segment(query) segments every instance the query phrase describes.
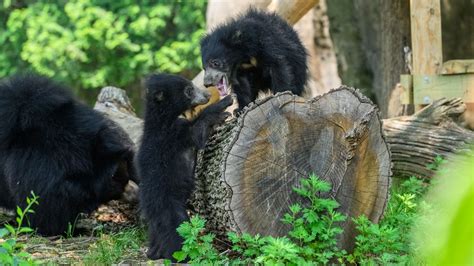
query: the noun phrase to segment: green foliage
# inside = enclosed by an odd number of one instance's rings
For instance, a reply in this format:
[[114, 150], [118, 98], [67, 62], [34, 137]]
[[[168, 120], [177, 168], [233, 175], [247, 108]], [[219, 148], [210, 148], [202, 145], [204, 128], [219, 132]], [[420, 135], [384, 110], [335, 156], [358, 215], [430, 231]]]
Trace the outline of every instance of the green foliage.
[[33, 232], [33, 229], [23, 226], [25, 219], [27, 219], [27, 214], [34, 213], [33, 209], [32, 209], [34, 205], [39, 205], [38, 201], [39, 197], [32, 192], [31, 193], [31, 198], [27, 196], [27, 205], [24, 210], [19, 207], [16, 208], [17, 217], [16, 219], [17, 225], [16, 227], [9, 224], [4, 225], [4, 228], [0, 228], [0, 265], [36, 265], [30, 254], [24, 251], [26, 246], [22, 243], [18, 242], [17, 238], [21, 235], [31, 233]]
[[422, 198], [427, 189], [427, 184], [415, 177], [405, 180], [391, 189], [392, 194], [383, 220], [378, 224], [372, 223], [367, 217], [363, 216], [353, 219], [359, 234], [356, 238], [354, 253], [349, 254], [337, 248], [337, 239], [342, 230], [339, 225], [347, 218], [336, 211], [338, 203], [331, 199], [320, 198], [321, 194], [330, 191], [330, 185], [313, 175], [307, 179], [303, 179], [299, 188], [294, 189], [303, 199], [306, 205], [296, 204], [289, 208], [289, 212], [284, 215], [283, 222], [290, 225], [291, 229], [287, 236], [277, 238], [268, 236], [228, 233], [228, 239], [232, 245], [231, 252], [224, 252], [220, 254], [212, 245], [215, 240], [213, 234], [205, 234], [205, 221], [198, 217], [193, 217], [190, 222], [183, 223], [178, 230], [185, 240], [183, 249], [175, 254], [175, 258], [181, 261], [187, 259], [193, 264], [213, 264], [246, 265], [252, 264], [267, 265], [316, 265], [333, 263], [370, 265], [401, 264], [411, 263], [413, 259], [411, 253], [414, 247], [413, 242], [410, 236], [415, 220], [420, 217], [419, 211], [430, 209], [428, 204]]
[[133, 227], [121, 231], [117, 233], [109, 234], [101, 234], [100, 239], [89, 248], [89, 254], [84, 259], [85, 264], [102, 264], [109, 265], [120, 262], [125, 257], [131, 258], [135, 257], [140, 258], [141, 254], [140, 247], [144, 244], [146, 236], [144, 230], [141, 228]]
[[440, 169], [440, 165], [441, 167], [446, 161], [442, 156], [438, 155], [433, 159], [433, 162], [427, 165], [427, 167], [428, 169], [436, 171]]
[[44, 0], [32, 1], [11, 0], [0, 6], [0, 78], [20, 71], [31, 70], [61, 80], [77, 89], [92, 89], [107, 85], [126, 87], [137, 83], [143, 75], [156, 71], [180, 73], [191, 77], [200, 67], [199, 39], [204, 32], [205, 21], [204, 12], [207, 4], [205, 0], [191, 1], [169, 1], [97, 0], [51, 1]]
[[413, 241], [416, 248], [414, 253], [416, 260], [416, 264], [439, 265], [474, 265], [474, 226], [474, 154], [471, 152], [470, 154], [458, 156], [452, 159], [449, 165], [443, 166], [443, 171], [439, 171], [435, 178], [437, 180], [430, 189], [425, 200], [434, 208], [428, 208], [423, 210], [412, 229], [413, 233]]
[[187, 258], [196, 264], [211, 264], [219, 259], [217, 250], [213, 246], [213, 242], [216, 235], [210, 234], [202, 234], [205, 230], [205, 221], [197, 216], [191, 218], [189, 222], [186, 222], [179, 226], [177, 230], [178, 232], [184, 239], [182, 250], [174, 253], [173, 256], [176, 260], [181, 261], [185, 260]]
[[392, 189], [392, 195], [389, 201], [384, 218], [376, 225], [363, 216], [353, 219], [359, 234], [356, 238], [356, 246], [352, 254], [348, 255], [348, 261], [353, 263], [368, 264], [380, 264], [407, 263], [411, 257], [408, 256], [412, 247], [412, 242], [410, 236], [410, 232], [415, 220], [419, 216], [418, 212], [420, 207], [426, 208], [426, 203], [420, 199], [426, 190], [426, 186], [423, 181], [415, 177], [411, 177]]
[[326, 264], [330, 260], [341, 256], [342, 254], [337, 247], [337, 236], [342, 233], [342, 229], [336, 223], [345, 221], [346, 217], [335, 210], [339, 205], [335, 200], [321, 198], [317, 195], [330, 191], [331, 187], [328, 183], [321, 180], [316, 175], [312, 175], [307, 179], [301, 179], [301, 188], [294, 188], [297, 194], [310, 201], [306, 208], [298, 204], [290, 206], [290, 213], [285, 214], [282, 221], [292, 227], [288, 235], [297, 243], [301, 246], [301, 251], [306, 261]]
[[252, 236], [248, 234], [239, 235], [234, 233], [229, 233], [228, 238], [232, 245], [232, 251], [238, 254], [232, 258], [223, 254], [219, 254], [212, 244], [215, 238], [213, 234], [205, 234], [205, 221], [198, 217], [194, 217], [188, 222], [183, 223], [178, 229], [178, 233], [185, 239], [182, 250], [175, 253], [174, 257], [179, 261], [187, 259], [193, 264], [221, 264], [242, 265], [253, 264], [276, 265], [303, 265], [326, 264], [334, 259], [343, 260], [346, 253], [338, 249], [336, 240], [342, 230], [337, 224], [345, 220], [345, 216], [334, 210], [339, 206], [337, 202], [331, 199], [323, 199], [317, 196], [322, 193], [330, 191], [330, 184], [321, 180], [316, 175], [312, 175], [307, 179], [302, 179], [300, 188], [294, 188], [295, 192], [304, 198], [308, 203], [304, 205], [296, 204], [290, 207], [290, 212], [284, 215], [283, 222], [290, 225], [291, 229], [287, 237], [274, 238], [270, 236], [262, 237], [258, 235]]

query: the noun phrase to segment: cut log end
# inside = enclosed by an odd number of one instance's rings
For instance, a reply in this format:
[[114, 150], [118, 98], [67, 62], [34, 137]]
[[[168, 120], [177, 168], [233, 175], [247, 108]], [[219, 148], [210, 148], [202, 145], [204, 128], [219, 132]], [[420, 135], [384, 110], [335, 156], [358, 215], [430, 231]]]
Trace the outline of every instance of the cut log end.
[[[225, 219], [229, 225], [227, 229], [254, 234], [281, 236], [286, 234], [289, 228], [280, 221], [293, 203], [302, 203], [302, 199], [292, 189], [299, 186], [301, 178], [307, 178], [312, 172], [332, 185], [332, 190], [327, 194], [321, 196], [335, 198], [341, 205], [340, 209], [343, 213], [352, 217], [364, 214], [376, 223], [382, 215], [387, 198], [390, 181], [390, 154], [382, 134], [381, 125], [376, 107], [367, 99], [354, 90], [346, 87], [334, 90], [309, 102], [289, 93], [283, 93], [267, 98], [252, 105], [234, 122], [225, 126], [230, 134], [223, 134], [221, 129], [214, 137], [201, 158], [212, 158], [219, 161], [214, 169], [198, 169], [198, 187], [207, 191], [198, 193], [219, 196], [208, 200], [208, 205], [219, 206], [214, 208], [206, 207], [207, 211], [203, 213], [214, 225]], [[221, 155], [216, 157], [215, 151], [219, 151]], [[349, 221], [345, 227], [353, 227]]]

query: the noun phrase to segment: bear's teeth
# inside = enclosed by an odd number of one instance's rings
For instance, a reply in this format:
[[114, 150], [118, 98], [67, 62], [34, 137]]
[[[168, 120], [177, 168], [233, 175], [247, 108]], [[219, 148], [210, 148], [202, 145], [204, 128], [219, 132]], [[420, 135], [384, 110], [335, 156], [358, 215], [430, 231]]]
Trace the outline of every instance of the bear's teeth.
[[227, 78], [225, 75], [222, 79], [223, 84], [225, 93], [227, 94], [228, 92], [228, 85]]

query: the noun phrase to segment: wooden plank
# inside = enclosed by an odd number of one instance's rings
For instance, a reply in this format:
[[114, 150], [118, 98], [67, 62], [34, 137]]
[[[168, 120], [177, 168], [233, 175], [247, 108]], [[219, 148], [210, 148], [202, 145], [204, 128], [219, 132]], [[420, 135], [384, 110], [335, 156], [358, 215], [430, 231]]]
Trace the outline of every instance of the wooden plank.
[[414, 103], [413, 96], [413, 79], [411, 75], [410, 75], [405, 74], [400, 76], [400, 85], [401, 85], [403, 89], [403, 93], [401, 95], [401, 103], [404, 104], [412, 104]]
[[411, 26], [412, 49], [413, 61], [413, 75], [433, 75], [437, 74], [441, 67], [443, 61], [442, 56], [441, 20], [441, 15], [440, 0], [410, 0]]
[[465, 103], [474, 103], [474, 74], [464, 74], [460, 75], [413, 75], [414, 99], [414, 104], [429, 104], [438, 99], [443, 98], [462, 98]]
[[276, 12], [287, 20], [290, 24], [294, 24], [308, 12], [312, 8], [317, 4], [318, 4], [319, 0], [273, 0], [267, 8], [270, 11]]
[[450, 60], [444, 63], [443, 64], [440, 71], [440, 74], [447, 75], [455, 74], [474, 73], [474, 59], [469, 59], [465, 60]]

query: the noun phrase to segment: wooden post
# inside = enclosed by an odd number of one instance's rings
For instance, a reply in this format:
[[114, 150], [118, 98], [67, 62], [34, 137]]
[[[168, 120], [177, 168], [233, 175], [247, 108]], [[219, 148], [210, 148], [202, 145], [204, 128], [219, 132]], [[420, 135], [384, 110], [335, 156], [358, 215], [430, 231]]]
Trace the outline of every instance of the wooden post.
[[[438, 73], [441, 68], [442, 62], [441, 16], [440, 0], [410, 0], [411, 26], [411, 31], [413, 64], [412, 73], [414, 75], [434, 75]], [[424, 105], [415, 105], [415, 110], [420, 110]]]
[[440, 0], [410, 0], [411, 24], [411, 28], [413, 64], [413, 75], [433, 75], [437, 74], [441, 67], [443, 61], [442, 58], [441, 20], [441, 15]]

